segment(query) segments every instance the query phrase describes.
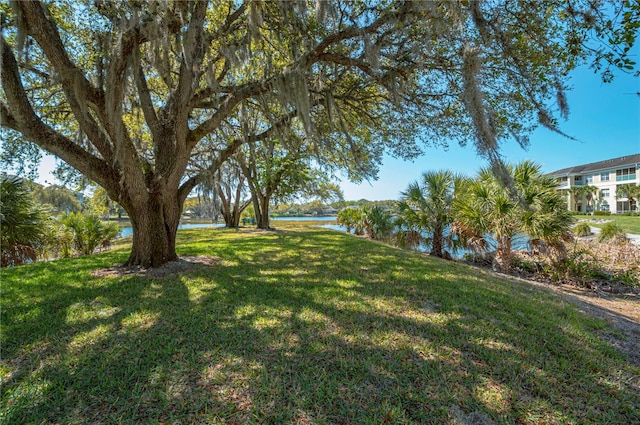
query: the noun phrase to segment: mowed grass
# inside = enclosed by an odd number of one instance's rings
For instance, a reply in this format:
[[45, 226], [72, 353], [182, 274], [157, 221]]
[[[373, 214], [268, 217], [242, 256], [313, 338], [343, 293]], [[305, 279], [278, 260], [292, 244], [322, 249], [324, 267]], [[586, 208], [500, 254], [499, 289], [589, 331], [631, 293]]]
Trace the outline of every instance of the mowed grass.
[[92, 277], [92, 271], [126, 260], [127, 247], [98, 255], [2, 270], [2, 383], [1, 424], [82, 423], [119, 424], [143, 423], [276, 424], [349, 424], [462, 423], [465, 417], [483, 415], [496, 423], [541, 424], [623, 424], [640, 423], [639, 369], [632, 366], [599, 336], [610, 331], [604, 322], [590, 318], [545, 290], [497, 278], [477, 269], [420, 255], [328, 230], [277, 223], [281, 230], [272, 233], [198, 228], [179, 232], [179, 255], [213, 255], [219, 263], [166, 277]]
[[605, 223], [593, 223], [592, 220], [610, 220], [614, 222], [622, 228], [626, 232], [624, 233], [640, 234], [640, 216], [623, 216], [619, 215], [603, 216], [579, 215], [575, 215], [576, 219], [587, 221], [591, 226], [602, 228]]

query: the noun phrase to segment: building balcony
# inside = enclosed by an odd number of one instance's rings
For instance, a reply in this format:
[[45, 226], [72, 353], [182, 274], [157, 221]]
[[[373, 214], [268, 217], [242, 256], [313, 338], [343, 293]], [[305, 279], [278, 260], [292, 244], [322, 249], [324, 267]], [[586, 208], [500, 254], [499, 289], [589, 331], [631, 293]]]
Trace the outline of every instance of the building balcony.
[[634, 174], [630, 174], [626, 175], [616, 176], [616, 182], [627, 181], [631, 181], [636, 179], [636, 177], [635, 172]]

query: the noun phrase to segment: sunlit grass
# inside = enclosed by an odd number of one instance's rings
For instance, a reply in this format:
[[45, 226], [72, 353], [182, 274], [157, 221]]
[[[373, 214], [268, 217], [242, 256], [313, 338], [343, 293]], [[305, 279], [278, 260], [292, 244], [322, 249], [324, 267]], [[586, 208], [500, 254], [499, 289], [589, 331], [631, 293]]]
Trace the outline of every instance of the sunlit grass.
[[276, 222], [277, 232], [197, 229], [179, 232], [179, 254], [212, 256], [220, 261], [210, 268], [201, 267], [169, 277], [94, 278], [90, 272], [126, 260], [127, 246], [99, 255], [1, 270], [2, 302], [1, 423], [454, 423], [474, 412], [498, 423], [639, 423], [639, 371], [599, 337], [608, 324], [588, 317], [550, 293], [524, 284], [498, 279], [486, 272], [349, 236], [293, 223]]
[[594, 220], [610, 220], [614, 222], [618, 225], [627, 233], [640, 234], [640, 216], [626, 216], [618, 215], [602, 216], [580, 215], [576, 215], [576, 219], [588, 221], [591, 226], [602, 228], [605, 223], [591, 222]]

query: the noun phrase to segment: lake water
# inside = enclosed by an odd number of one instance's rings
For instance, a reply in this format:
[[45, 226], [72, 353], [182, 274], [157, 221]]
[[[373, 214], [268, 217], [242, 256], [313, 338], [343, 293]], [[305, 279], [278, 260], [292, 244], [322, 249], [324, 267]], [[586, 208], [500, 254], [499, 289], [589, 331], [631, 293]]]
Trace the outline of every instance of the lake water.
[[308, 216], [292, 217], [284, 216], [282, 217], [271, 217], [270, 220], [277, 221], [335, 221], [337, 217], [333, 216]]
[[[299, 217], [273, 217], [269, 220], [278, 221], [335, 221], [336, 217], [334, 216], [324, 216], [316, 217], [304, 216]], [[222, 223], [189, 223], [185, 224], [180, 224], [178, 227], [179, 230], [182, 229], [205, 228], [210, 227], [222, 227], [226, 226]], [[118, 237], [126, 237], [132, 235], [133, 231], [131, 226], [123, 226], [121, 229]]]
[[[529, 238], [525, 235], [518, 235], [513, 238], [512, 245], [512, 250], [527, 250], [527, 246]], [[346, 227], [341, 225], [335, 224], [325, 224], [320, 227], [342, 232], [346, 232]], [[461, 248], [455, 252], [450, 254], [455, 258], [462, 258], [465, 254], [474, 252], [471, 249]], [[495, 250], [495, 248], [497, 245], [496, 241], [491, 237], [487, 236], [487, 240], [490, 246], [489, 251]], [[427, 252], [430, 250], [430, 246], [422, 244], [416, 249], [423, 252]]]
[[[178, 230], [183, 229], [204, 228], [209, 227], [224, 227], [224, 223], [188, 223], [186, 224], [181, 224], [178, 226]], [[118, 237], [126, 237], [132, 235], [133, 231], [131, 226], [123, 226], [121, 229]]]

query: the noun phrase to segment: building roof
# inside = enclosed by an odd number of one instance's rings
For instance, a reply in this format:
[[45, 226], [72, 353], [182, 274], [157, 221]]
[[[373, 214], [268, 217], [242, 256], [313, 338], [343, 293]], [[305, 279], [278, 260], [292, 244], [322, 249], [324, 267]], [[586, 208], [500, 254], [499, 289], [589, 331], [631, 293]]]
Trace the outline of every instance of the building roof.
[[618, 168], [628, 166], [634, 166], [640, 163], [640, 153], [638, 154], [634, 154], [612, 159], [586, 164], [569, 167], [551, 172], [550, 175], [569, 175], [582, 174], [595, 171], [613, 168]]

